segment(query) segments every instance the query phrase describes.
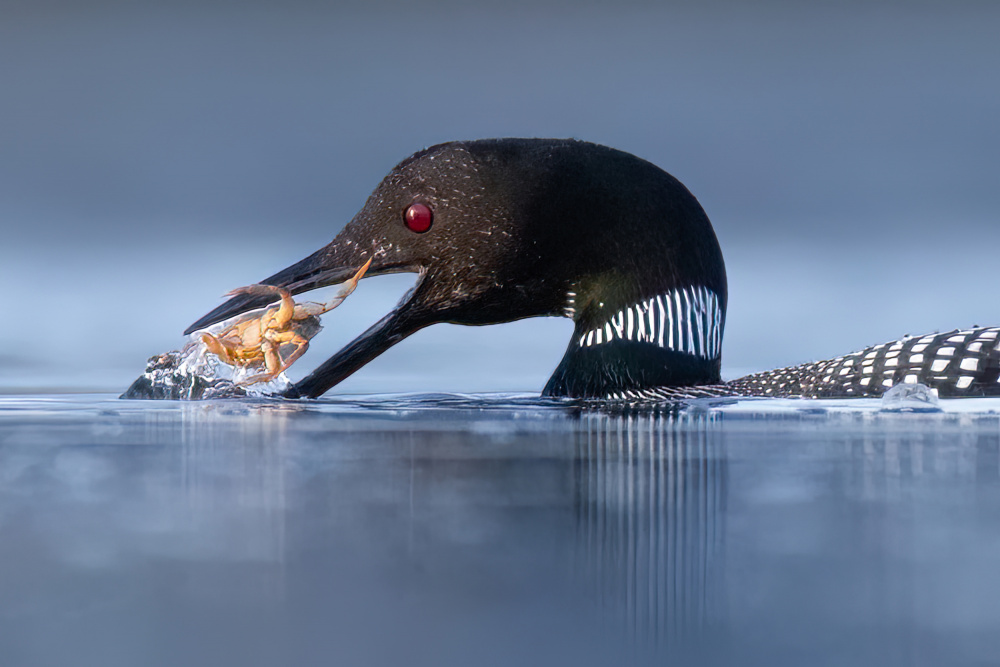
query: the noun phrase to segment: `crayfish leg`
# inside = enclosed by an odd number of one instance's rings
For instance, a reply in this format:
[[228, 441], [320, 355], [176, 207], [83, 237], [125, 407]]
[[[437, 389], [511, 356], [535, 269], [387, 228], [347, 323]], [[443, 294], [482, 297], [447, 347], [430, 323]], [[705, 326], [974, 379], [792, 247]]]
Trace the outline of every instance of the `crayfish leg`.
[[206, 347], [209, 352], [216, 355], [225, 363], [231, 365], [235, 365], [235, 360], [232, 353], [236, 350], [231, 343], [220, 339], [209, 333], [202, 333], [200, 336], [201, 341]]
[[239, 386], [244, 386], [272, 380], [283, 370], [280, 354], [278, 350], [278, 346], [273, 344], [269, 341], [264, 341], [261, 346], [266, 372], [261, 373], [245, 378], [236, 384]]

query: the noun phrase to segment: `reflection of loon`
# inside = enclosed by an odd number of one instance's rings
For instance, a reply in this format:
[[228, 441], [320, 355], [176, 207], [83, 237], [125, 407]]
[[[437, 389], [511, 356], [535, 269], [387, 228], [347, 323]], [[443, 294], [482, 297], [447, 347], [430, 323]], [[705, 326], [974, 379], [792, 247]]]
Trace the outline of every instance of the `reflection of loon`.
[[[681, 183], [652, 164], [614, 149], [572, 140], [506, 139], [447, 143], [421, 151], [393, 168], [358, 214], [328, 246], [263, 281], [298, 293], [343, 281], [375, 254], [368, 276], [397, 272], [419, 272], [417, 285], [393, 311], [293, 388], [292, 394], [317, 397], [411, 333], [437, 322], [484, 325], [537, 316], [564, 316], [574, 319], [576, 329], [565, 355], [543, 392], [551, 396], [644, 398], [734, 394], [819, 397], [879, 395], [894, 384], [923, 382], [945, 396], [1000, 395], [999, 328], [983, 328], [901, 340], [830, 361], [762, 373], [723, 384], [719, 375], [727, 299], [726, 272], [714, 230], [700, 205]], [[237, 296], [198, 321], [189, 332], [267, 303], [266, 297]]]
[[655, 641], [690, 638], [709, 623], [720, 621], [725, 605], [723, 594], [723, 553], [727, 488], [727, 460], [714, 417], [702, 413], [667, 416], [613, 417], [593, 415], [581, 436], [576, 482], [579, 545], [583, 554], [585, 572], [594, 579], [603, 606], [635, 635]]

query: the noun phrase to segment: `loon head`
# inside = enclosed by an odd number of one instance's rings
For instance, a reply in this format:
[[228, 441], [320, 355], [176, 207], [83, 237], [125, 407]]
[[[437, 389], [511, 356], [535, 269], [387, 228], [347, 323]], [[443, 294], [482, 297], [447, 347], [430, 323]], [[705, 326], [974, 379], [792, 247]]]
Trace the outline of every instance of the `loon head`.
[[[317, 397], [406, 336], [437, 322], [484, 326], [538, 316], [571, 317], [576, 329], [564, 357], [543, 391], [547, 396], [604, 397], [652, 387], [703, 384], [718, 382], [728, 286], [723, 259], [713, 228], [699, 203], [680, 182], [654, 165], [624, 152], [582, 141], [542, 139], [494, 139], [440, 144], [416, 153], [391, 170], [350, 223], [326, 247], [260, 282], [299, 293], [344, 281], [370, 258], [374, 258], [366, 276], [400, 272], [418, 272], [418, 282], [392, 311], [292, 388], [291, 395]], [[268, 303], [268, 298], [240, 294], [193, 323], [186, 334]]]

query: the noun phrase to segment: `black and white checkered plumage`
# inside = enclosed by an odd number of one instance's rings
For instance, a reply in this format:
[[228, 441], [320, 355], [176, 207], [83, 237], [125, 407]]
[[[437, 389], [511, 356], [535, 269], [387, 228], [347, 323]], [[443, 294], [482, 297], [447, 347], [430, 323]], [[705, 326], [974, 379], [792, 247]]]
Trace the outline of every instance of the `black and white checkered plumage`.
[[796, 396], [816, 398], [865, 397], [880, 396], [891, 387], [900, 384], [924, 384], [943, 397], [1000, 396], [1000, 351], [998, 347], [1000, 328], [990, 327], [937, 333], [919, 337], [909, 337], [896, 341], [873, 346], [857, 352], [830, 360], [811, 363], [754, 374], [727, 383], [727, 387], [742, 395], [767, 396]]
[[636, 390], [609, 392], [605, 399], [616, 401], [661, 402], [699, 398], [753, 396], [757, 397], [846, 398], [879, 397], [898, 384], [923, 384], [943, 398], [1000, 396], [1000, 327], [978, 327], [902, 339], [869, 347], [841, 357], [753, 374], [728, 382], [682, 387], [652, 387]]

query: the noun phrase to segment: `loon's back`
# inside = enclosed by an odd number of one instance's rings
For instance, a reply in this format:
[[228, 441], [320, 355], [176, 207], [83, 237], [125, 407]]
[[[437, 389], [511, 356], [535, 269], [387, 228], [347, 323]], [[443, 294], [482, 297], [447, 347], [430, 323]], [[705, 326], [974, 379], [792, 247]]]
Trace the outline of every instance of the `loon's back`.
[[1000, 396], [1000, 327], [982, 327], [907, 338], [870, 347], [835, 359], [811, 363], [749, 375], [726, 384], [734, 393], [757, 396], [798, 396], [812, 398], [867, 397], [879, 396], [897, 384], [924, 384], [943, 397]]

